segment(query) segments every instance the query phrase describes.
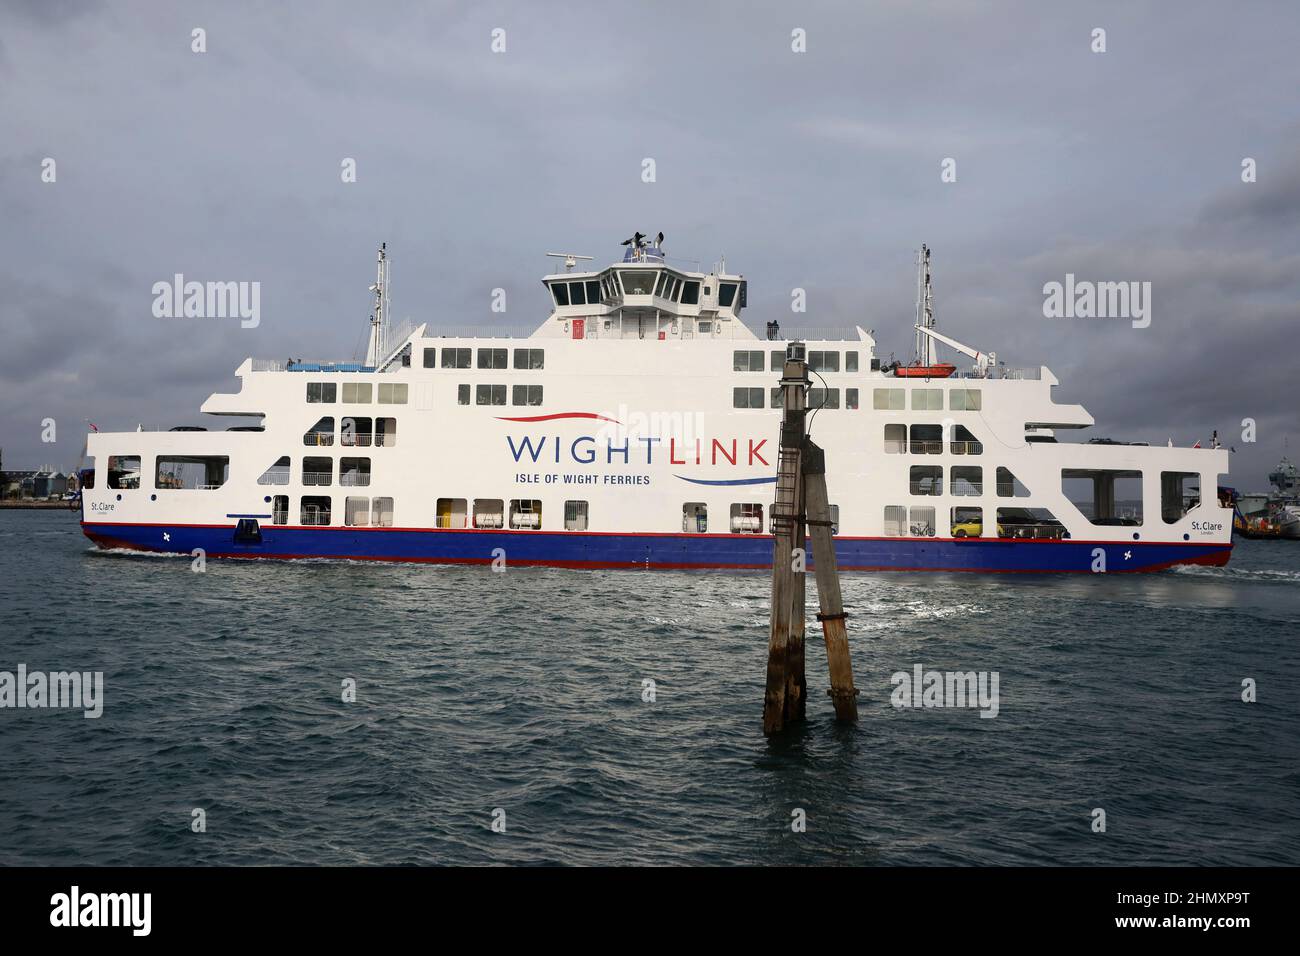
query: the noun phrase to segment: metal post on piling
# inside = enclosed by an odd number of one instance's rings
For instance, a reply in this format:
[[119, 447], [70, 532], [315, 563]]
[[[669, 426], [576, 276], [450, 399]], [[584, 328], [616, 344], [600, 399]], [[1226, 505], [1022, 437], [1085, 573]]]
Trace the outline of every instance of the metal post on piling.
[[806, 397], [809, 381], [805, 344], [796, 342], [789, 344], [781, 384], [783, 411], [775, 498], [771, 513], [771, 527], [774, 535], [768, 668], [764, 707], [764, 733], [770, 736], [781, 731], [788, 724], [804, 719], [806, 704], [805, 650], [806, 554], [807, 537], [811, 537], [819, 603], [818, 620], [822, 623], [828, 658], [832, 697], [837, 721], [857, 720], [856, 697], [837, 565], [825, 472], [825, 452], [808, 437]]
[[807, 373], [805, 346], [801, 343], [791, 343], [788, 347], [781, 383], [783, 416], [781, 428], [776, 493], [770, 517], [774, 537], [771, 596], [769, 654], [764, 709], [764, 733], [770, 735], [783, 729], [787, 720], [801, 718], [804, 682], [803, 663], [803, 601], [799, 601], [799, 625], [795, 660], [791, 660], [792, 623], [796, 606], [796, 591], [805, 587], [802, 550], [802, 475], [801, 460], [805, 430], [806, 387], [811, 383]]

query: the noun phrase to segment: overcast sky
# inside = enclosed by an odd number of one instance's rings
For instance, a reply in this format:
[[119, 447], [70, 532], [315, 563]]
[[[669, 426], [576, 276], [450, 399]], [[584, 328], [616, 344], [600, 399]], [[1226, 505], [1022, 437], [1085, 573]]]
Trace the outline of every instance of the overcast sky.
[[[66, 0], [7, 0], [0, 8], [0, 437], [5, 467], [76, 466], [87, 418], [105, 429], [196, 423], [206, 395], [234, 388], [233, 370], [245, 356], [351, 357], [364, 344], [375, 246], [390, 244], [394, 314], [443, 328], [530, 329], [547, 315], [544, 253], [563, 249], [612, 260], [631, 231], [665, 232], [668, 253], [709, 265], [721, 257], [749, 279], [749, 325], [875, 329], [882, 356], [910, 357], [916, 247], [932, 246], [939, 328], [1014, 365], [1048, 364], [1063, 382], [1057, 400], [1082, 402], [1097, 418], [1095, 434], [1188, 445], [1216, 430], [1235, 447], [1232, 484], [1261, 489], [1289, 434], [1300, 458], [1296, 396], [1300, 383], [1300, 10], [1294, 2], [1125, 2], [581, 3], [100, 3]], [[1123, 320], [1043, 318], [1043, 285], [1069, 272], [1084, 280], [1152, 282], [1152, 325], [1140, 330]], [[191, 279], [261, 282], [261, 322], [155, 319], [151, 286], [179, 272]], [[790, 313], [793, 288], [807, 289], [807, 315]], [[58, 421], [58, 443], [40, 443], [42, 419]], [[1258, 422], [1258, 444], [1241, 442], [1241, 420]], [[491, 312], [491, 289], [506, 289], [508, 312]], [[357, 160], [357, 183], [340, 181], [344, 157]], [[1241, 182], [1244, 157], [1257, 161], [1257, 183]], [[205, 29], [207, 53], [191, 52], [193, 28]], [[945, 157], [956, 160], [957, 182], [940, 182]], [[57, 162], [55, 183], [40, 180], [45, 157]], [[655, 159], [656, 182], [641, 181], [643, 158]], [[505, 29], [505, 53], [491, 52], [493, 29]], [[794, 29], [806, 30], [806, 53], [791, 51]], [[1106, 29], [1106, 53], [1091, 51], [1096, 27]]]

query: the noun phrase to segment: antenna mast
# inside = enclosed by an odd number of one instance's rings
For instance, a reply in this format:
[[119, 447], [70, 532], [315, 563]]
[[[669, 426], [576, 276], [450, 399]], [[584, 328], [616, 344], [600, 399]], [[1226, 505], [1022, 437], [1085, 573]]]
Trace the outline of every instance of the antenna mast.
[[923, 242], [918, 257], [917, 298], [917, 327], [915, 351], [917, 363], [924, 366], [935, 364], [937, 356], [933, 339], [920, 331], [921, 328], [930, 329], [935, 328], [930, 266], [930, 250]]
[[389, 282], [389, 264], [387, 259], [386, 242], [381, 244], [377, 257], [377, 281], [368, 288], [375, 294], [375, 304], [371, 319], [371, 329], [366, 361], [367, 366], [376, 366], [387, 354], [387, 341], [389, 306], [388, 294]]

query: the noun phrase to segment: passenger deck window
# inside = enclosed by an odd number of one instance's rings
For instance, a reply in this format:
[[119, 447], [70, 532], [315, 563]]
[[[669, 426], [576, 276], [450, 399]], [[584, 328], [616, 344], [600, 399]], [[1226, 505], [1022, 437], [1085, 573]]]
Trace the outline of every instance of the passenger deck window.
[[760, 409], [764, 407], [764, 388], [735, 387], [733, 391], [733, 407], [743, 409], [756, 408]]
[[514, 369], [519, 370], [544, 370], [544, 349], [536, 349], [518, 348], [514, 350]]
[[478, 352], [477, 365], [478, 369], [504, 369], [508, 367], [507, 362], [508, 349], [500, 348], [479, 348]]
[[332, 446], [334, 442], [334, 432], [335, 422], [333, 416], [326, 416], [319, 419], [303, 436], [303, 446], [318, 447]]
[[972, 411], [981, 410], [982, 406], [981, 390], [973, 388], [964, 389], [957, 388], [950, 390], [949, 409], [955, 411], [967, 410]]
[[343, 386], [342, 401], [346, 403], [368, 404], [372, 402], [372, 384], [367, 382], [344, 382]]
[[811, 370], [817, 372], [838, 372], [840, 368], [840, 355], [838, 351], [809, 351], [808, 356], [808, 365]]
[[476, 386], [476, 405], [506, 405], [506, 388], [505, 384], [497, 385], [489, 385], [481, 384]]
[[738, 350], [733, 352], [733, 370], [742, 372], [753, 371], [764, 372], [764, 356], [762, 351]]
[[955, 496], [983, 496], [982, 468], [978, 466], [952, 466], [950, 473], [950, 480], [951, 494]]
[[306, 399], [308, 403], [334, 403], [336, 399], [336, 383], [309, 382], [306, 386]]
[[542, 405], [543, 385], [513, 385], [512, 390], [512, 405], [538, 406]]
[[378, 403], [383, 404], [407, 404], [408, 398], [408, 383], [380, 383], [378, 391]]
[[156, 458], [155, 487], [159, 489], [178, 490], [213, 490], [222, 487], [229, 478], [229, 456], [192, 456], [170, 455]]
[[140, 488], [141, 466], [141, 457], [137, 455], [110, 456], [108, 462], [107, 488], [122, 490]]
[[471, 358], [472, 350], [468, 348], [443, 348], [441, 367], [445, 369], [467, 369], [471, 367]]
[[937, 388], [912, 388], [912, 410], [943, 410], [944, 404], [944, 390]]
[[339, 466], [339, 482], [341, 486], [358, 487], [366, 487], [370, 486], [371, 466], [371, 460], [367, 458], [353, 458], [345, 457], [340, 459]]
[[873, 390], [873, 409], [878, 410], [905, 410], [905, 401], [906, 393], [904, 389], [898, 388], [878, 388]]
[[425, 348], [423, 351], [423, 368], [436, 368], [436, 358], [437, 348]]
[[912, 465], [909, 472], [909, 490], [912, 495], [931, 496], [938, 496], [942, 494], [943, 480], [943, 471], [942, 466]]
[[307, 486], [328, 486], [332, 484], [333, 462], [331, 458], [323, 457], [305, 457], [303, 461], [302, 474], [302, 485]]
[[1166, 523], [1173, 524], [1180, 520], [1191, 510], [1200, 504], [1200, 477], [1197, 473], [1175, 472], [1161, 472], [1161, 506], [1162, 518]]

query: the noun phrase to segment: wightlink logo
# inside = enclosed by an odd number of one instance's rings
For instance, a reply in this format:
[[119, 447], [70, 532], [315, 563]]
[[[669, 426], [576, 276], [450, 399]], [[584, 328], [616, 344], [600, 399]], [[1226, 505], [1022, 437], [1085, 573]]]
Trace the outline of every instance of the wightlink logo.
[[1147, 328], [1151, 323], [1151, 281], [1128, 281], [1110, 282], [1076, 281], [1074, 274], [1068, 272], [1064, 282], [1050, 281], [1043, 286], [1044, 301], [1043, 314], [1046, 318], [1117, 318], [1130, 319], [1133, 328]]
[[260, 323], [260, 282], [254, 281], [199, 282], [185, 280], [183, 274], [177, 272], [171, 282], [161, 281], [154, 283], [151, 293], [155, 296], [152, 309], [153, 315], [158, 318], [240, 318], [242, 328], [256, 328]]
[[33, 709], [83, 709], [83, 716], [88, 719], [98, 719], [103, 713], [103, 672], [54, 672], [28, 671], [26, 665], [20, 663], [15, 672], [0, 671], [0, 708]]

